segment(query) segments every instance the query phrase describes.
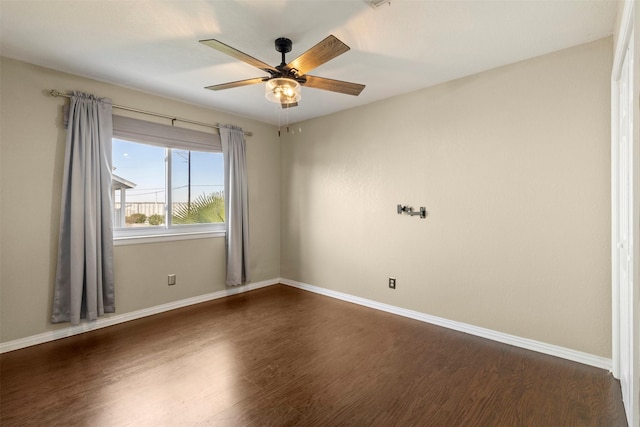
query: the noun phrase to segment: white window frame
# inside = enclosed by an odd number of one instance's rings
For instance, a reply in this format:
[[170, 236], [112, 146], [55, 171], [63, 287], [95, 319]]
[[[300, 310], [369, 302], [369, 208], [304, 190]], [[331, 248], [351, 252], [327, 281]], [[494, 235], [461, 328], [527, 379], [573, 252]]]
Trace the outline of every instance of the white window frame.
[[[171, 202], [171, 149], [181, 149], [193, 151], [218, 152], [222, 153], [221, 143], [219, 135], [130, 118], [114, 115], [114, 131], [113, 138], [128, 141], [133, 143], [148, 144], [162, 147], [166, 149], [165, 154], [165, 186], [167, 195], [164, 208], [165, 218], [169, 218]], [[222, 237], [226, 235], [226, 223], [168, 225], [130, 228], [114, 228], [114, 246], [133, 244], [216, 237]]]

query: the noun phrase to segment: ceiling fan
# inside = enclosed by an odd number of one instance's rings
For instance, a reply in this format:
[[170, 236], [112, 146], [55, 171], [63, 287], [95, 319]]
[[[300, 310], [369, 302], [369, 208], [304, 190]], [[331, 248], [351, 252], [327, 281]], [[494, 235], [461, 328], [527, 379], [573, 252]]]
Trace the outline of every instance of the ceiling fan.
[[275, 50], [281, 53], [282, 60], [280, 65], [271, 66], [215, 39], [200, 40], [201, 43], [242, 61], [270, 74], [266, 76], [209, 86], [205, 88], [216, 91], [266, 82], [266, 89], [265, 96], [269, 100], [280, 104], [283, 109], [297, 106], [300, 99], [300, 85], [308, 87], [357, 96], [364, 89], [365, 85], [336, 80], [308, 75], [308, 72], [348, 51], [349, 47], [332, 34], [287, 64], [284, 55], [292, 50], [292, 43], [290, 39], [282, 37], [275, 40]]

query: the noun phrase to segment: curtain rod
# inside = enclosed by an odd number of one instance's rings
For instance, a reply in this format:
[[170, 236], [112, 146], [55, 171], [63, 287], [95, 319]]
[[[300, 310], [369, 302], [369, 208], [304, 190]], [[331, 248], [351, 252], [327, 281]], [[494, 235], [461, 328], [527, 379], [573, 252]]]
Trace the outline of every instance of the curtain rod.
[[[197, 125], [217, 129], [221, 128], [217, 125], [213, 125], [202, 122], [193, 121], [159, 113], [123, 106], [113, 104], [112, 107], [117, 109], [129, 111], [153, 116], [158, 117], [164, 118], [172, 120], [172, 126], [174, 121], [178, 121]], [[50, 90], [48, 95], [55, 97], [62, 97], [69, 98], [72, 96], [56, 90]], [[244, 131], [244, 135], [249, 136], [253, 136], [253, 132]]]

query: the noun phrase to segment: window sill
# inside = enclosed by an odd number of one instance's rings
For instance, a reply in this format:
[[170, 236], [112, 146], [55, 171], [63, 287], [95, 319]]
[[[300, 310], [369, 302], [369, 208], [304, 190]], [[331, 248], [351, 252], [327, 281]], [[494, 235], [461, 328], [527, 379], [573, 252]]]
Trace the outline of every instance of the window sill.
[[148, 235], [126, 236], [122, 236], [114, 237], [113, 242], [114, 246], [119, 246], [140, 244], [164, 242], [169, 241], [188, 240], [208, 238], [223, 237], [226, 235], [226, 231], [202, 231], [198, 232], [192, 232], [153, 234]]

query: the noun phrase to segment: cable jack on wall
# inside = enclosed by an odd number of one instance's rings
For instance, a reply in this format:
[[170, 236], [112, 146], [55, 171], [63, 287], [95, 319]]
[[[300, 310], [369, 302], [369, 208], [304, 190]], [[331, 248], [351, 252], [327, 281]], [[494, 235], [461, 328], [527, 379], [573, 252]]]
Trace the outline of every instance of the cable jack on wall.
[[397, 213], [399, 214], [406, 213], [407, 215], [414, 216], [419, 215], [422, 219], [426, 218], [427, 212], [425, 207], [421, 207], [420, 206], [419, 211], [414, 211], [412, 207], [405, 205], [398, 204], [397, 207]]

